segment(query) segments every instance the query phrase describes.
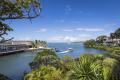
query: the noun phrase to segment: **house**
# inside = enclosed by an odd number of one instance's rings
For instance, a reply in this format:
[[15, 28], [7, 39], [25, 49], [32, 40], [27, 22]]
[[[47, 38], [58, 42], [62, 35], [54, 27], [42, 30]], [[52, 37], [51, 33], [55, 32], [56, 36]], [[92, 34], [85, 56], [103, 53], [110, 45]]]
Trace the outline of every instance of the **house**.
[[112, 45], [117, 46], [115, 45], [120, 45], [120, 39], [111, 39], [110, 37], [106, 37], [106, 38], [103, 43], [103, 44], [108, 45]]

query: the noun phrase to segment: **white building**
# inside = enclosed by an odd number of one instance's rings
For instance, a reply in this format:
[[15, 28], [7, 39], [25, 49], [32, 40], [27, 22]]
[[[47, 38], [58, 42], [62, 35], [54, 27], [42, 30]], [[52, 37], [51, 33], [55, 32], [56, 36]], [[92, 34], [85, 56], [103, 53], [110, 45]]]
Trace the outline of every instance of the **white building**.
[[105, 41], [104, 42], [105, 45], [120, 45], [120, 39], [112, 39], [108, 37], [107, 37]]

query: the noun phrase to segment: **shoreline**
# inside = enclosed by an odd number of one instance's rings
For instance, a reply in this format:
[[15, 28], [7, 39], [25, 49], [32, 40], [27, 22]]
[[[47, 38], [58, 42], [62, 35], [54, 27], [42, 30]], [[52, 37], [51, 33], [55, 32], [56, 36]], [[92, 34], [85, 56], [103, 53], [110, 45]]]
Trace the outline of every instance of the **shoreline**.
[[26, 49], [16, 50], [12, 51], [0, 52], [0, 56], [5, 56], [9, 55], [16, 54], [23, 52], [29, 51], [40, 50], [48, 49], [52, 49], [53, 48], [48, 48], [42, 47], [40, 48], [30, 48]]

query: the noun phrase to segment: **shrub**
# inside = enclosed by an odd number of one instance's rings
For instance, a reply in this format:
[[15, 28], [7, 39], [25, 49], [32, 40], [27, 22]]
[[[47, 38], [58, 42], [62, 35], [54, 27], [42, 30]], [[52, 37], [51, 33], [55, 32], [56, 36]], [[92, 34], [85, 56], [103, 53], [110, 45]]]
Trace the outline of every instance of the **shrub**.
[[119, 65], [119, 63], [116, 59], [112, 58], [105, 58], [103, 61], [103, 72], [104, 80], [120, 80], [120, 72], [119, 74], [120, 71], [118, 63]]
[[71, 71], [71, 75], [69, 76], [69, 80], [103, 80], [103, 78], [101, 74], [102, 68], [101, 70], [102, 66], [102, 61], [100, 60], [95, 61], [95, 57], [92, 55], [86, 54], [84, 55], [83, 53], [82, 57], [81, 55], [79, 61], [75, 61], [73, 65], [72, 66]]
[[113, 53], [114, 54], [120, 55], [120, 50], [114, 50]]
[[0, 74], [0, 80], [10, 80], [10, 79], [2, 74]]
[[31, 63], [30, 64], [30, 65], [32, 69], [39, 68], [40, 65], [51, 65], [55, 67], [59, 67], [60, 66], [60, 62], [58, 61], [60, 61], [56, 54], [53, 50], [46, 50], [48, 49], [44, 50], [43, 51], [38, 53], [36, 57], [35, 57], [33, 62]]
[[84, 45], [87, 47], [94, 47], [92, 46], [96, 45], [96, 41], [92, 39], [90, 40], [86, 40], [88, 41], [84, 42]]
[[65, 80], [64, 77], [65, 76], [61, 73], [63, 72], [58, 69], [56, 69], [56, 68], [49, 65], [47, 66], [42, 65], [39, 69], [33, 70], [31, 72], [26, 75], [24, 80]]

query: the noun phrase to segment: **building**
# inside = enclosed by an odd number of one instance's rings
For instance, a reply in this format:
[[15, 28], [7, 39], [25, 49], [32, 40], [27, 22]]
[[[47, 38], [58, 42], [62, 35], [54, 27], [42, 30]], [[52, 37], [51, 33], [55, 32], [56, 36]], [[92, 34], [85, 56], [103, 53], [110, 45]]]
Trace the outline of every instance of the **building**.
[[112, 39], [108, 37], [104, 40], [104, 44], [107, 45], [115, 45], [113, 46], [117, 45], [120, 45], [120, 39]]
[[33, 47], [32, 46], [32, 41], [23, 41], [19, 40], [21, 41], [8, 41], [4, 43], [0, 44], [0, 52], [10, 51], [17, 50], [21, 50], [29, 48]]

